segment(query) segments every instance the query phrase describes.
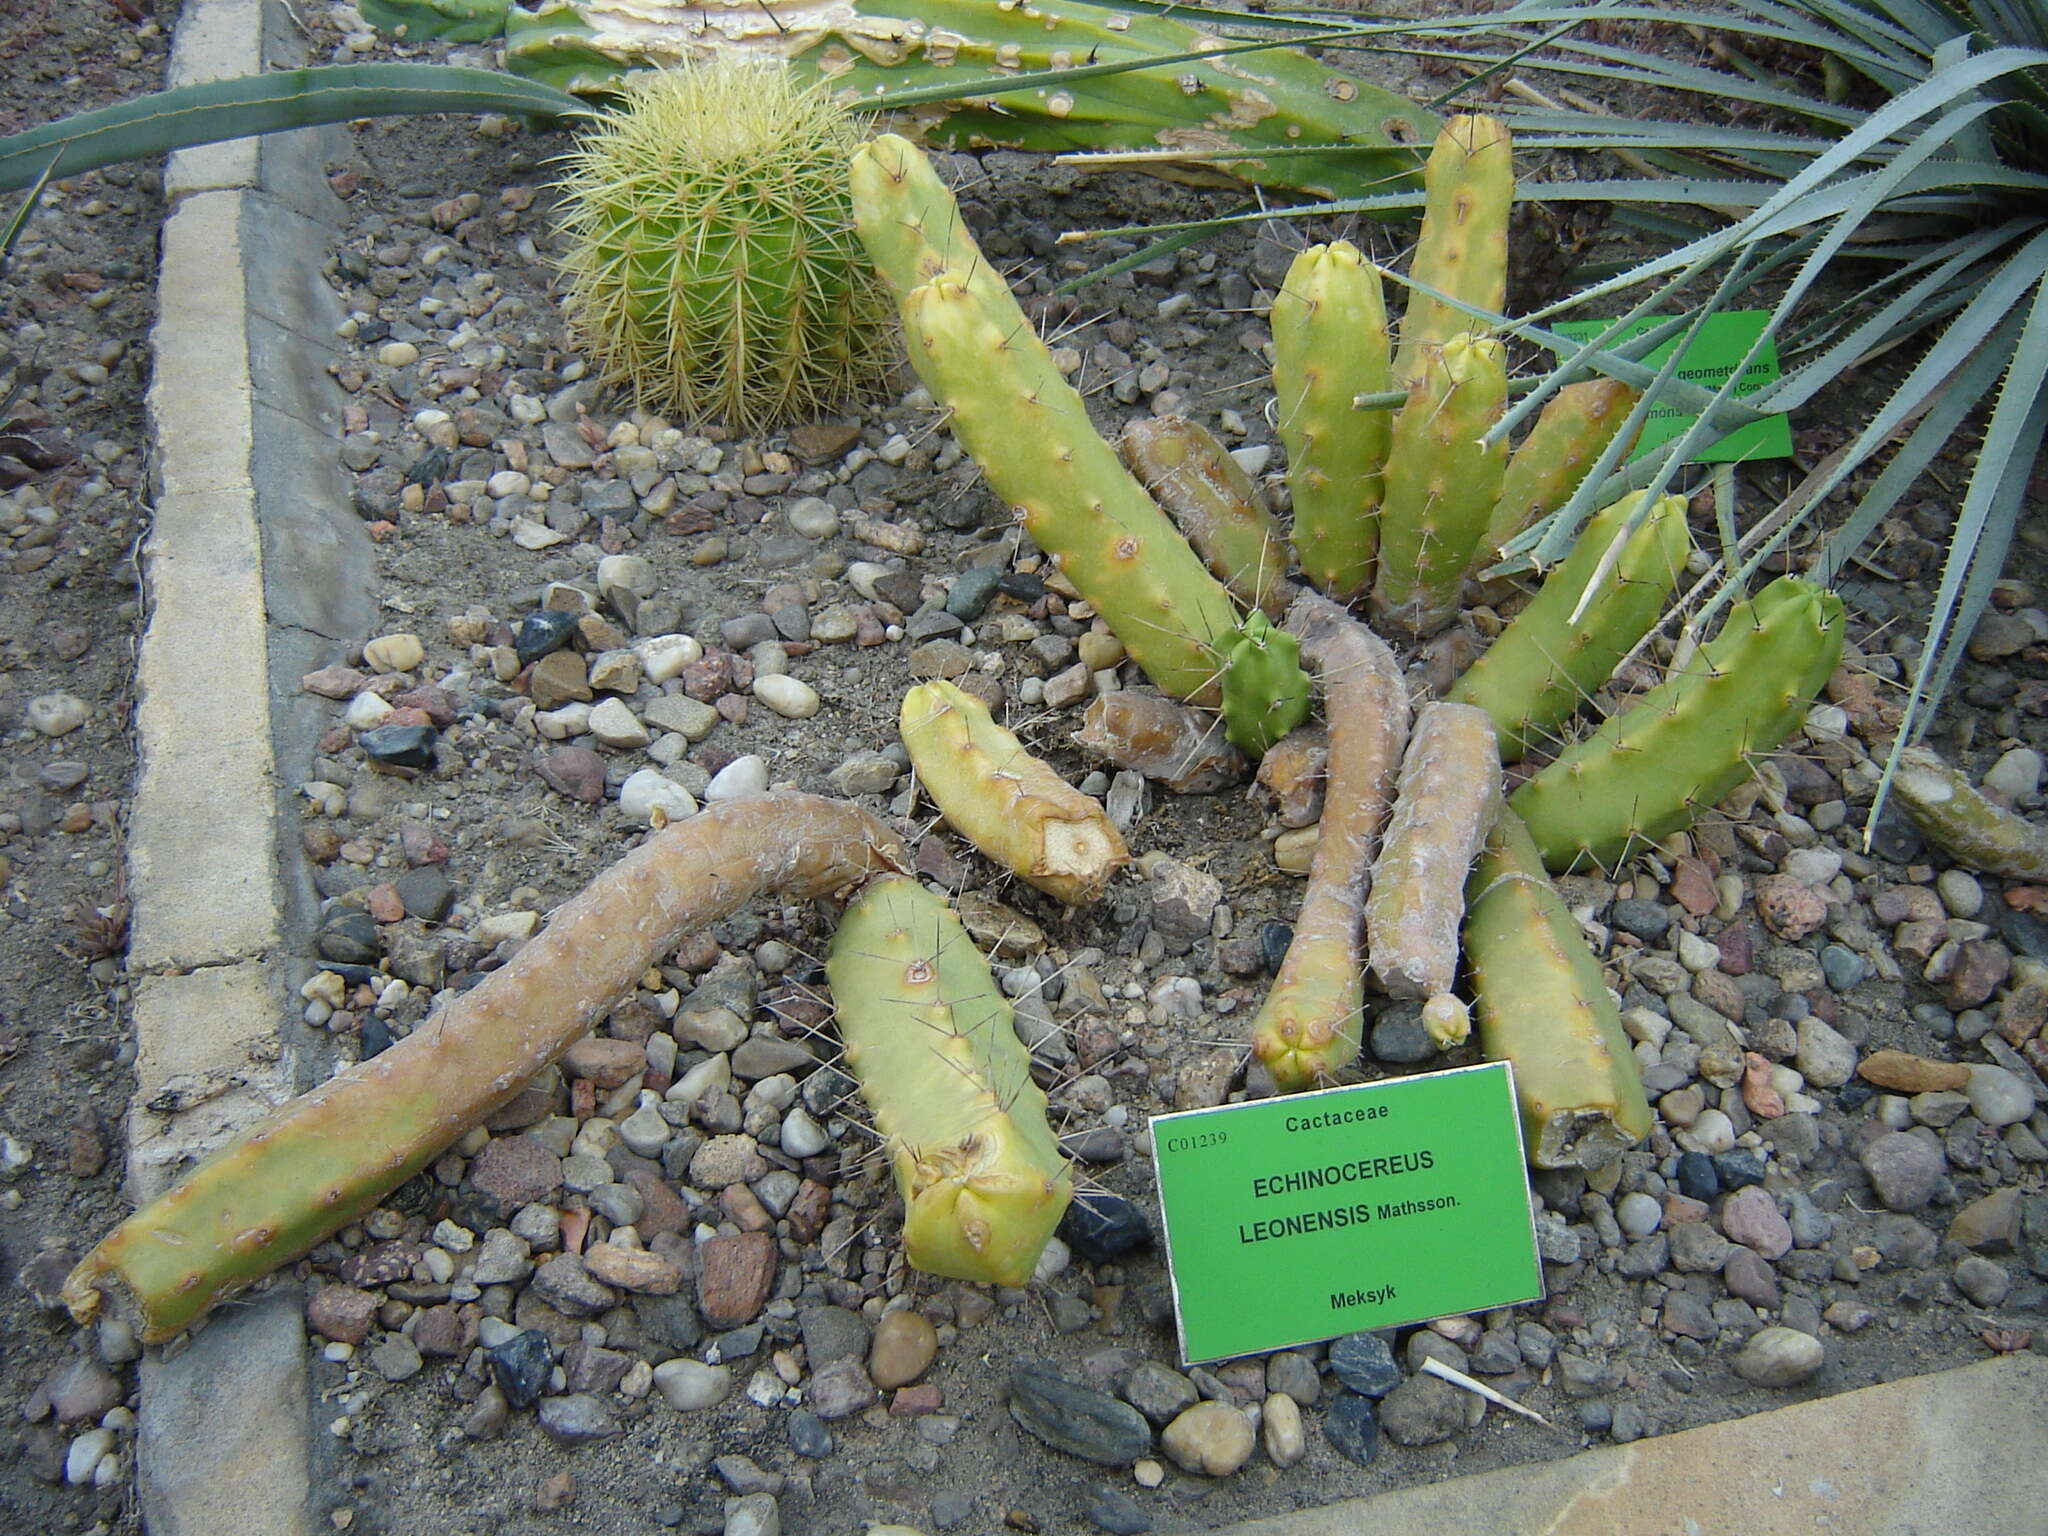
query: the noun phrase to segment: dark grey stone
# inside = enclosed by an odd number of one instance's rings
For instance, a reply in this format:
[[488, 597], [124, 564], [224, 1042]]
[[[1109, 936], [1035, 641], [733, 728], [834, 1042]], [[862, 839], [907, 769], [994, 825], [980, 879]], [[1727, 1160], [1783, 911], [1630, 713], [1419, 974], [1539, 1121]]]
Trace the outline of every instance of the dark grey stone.
[[1372, 1399], [1348, 1391], [1340, 1395], [1323, 1418], [1324, 1437], [1339, 1454], [1361, 1466], [1369, 1465], [1376, 1455], [1379, 1441], [1379, 1425]]
[[1368, 1398], [1380, 1398], [1393, 1390], [1402, 1381], [1402, 1372], [1385, 1340], [1369, 1331], [1342, 1336], [1331, 1344], [1328, 1359], [1331, 1371], [1343, 1385]]
[[1013, 1372], [1009, 1386], [1009, 1412], [1021, 1428], [1050, 1446], [1105, 1466], [1126, 1466], [1151, 1450], [1151, 1428], [1136, 1409], [1102, 1392], [1080, 1386], [1041, 1368], [1026, 1366]]

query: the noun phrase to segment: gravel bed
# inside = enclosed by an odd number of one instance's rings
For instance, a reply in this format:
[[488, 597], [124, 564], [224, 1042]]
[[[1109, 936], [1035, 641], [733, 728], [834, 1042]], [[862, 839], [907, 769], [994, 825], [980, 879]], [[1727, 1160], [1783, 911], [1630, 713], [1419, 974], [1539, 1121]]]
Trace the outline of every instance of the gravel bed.
[[[2048, 1134], [2037, 1037], [2048, 1009], [2048, 891], [1949, 869], [1896, 819], [1860, 837], [1910, 640], [1892, 620], [1926, 609], [1920, 581], [1853, 587], [1857, 643], [1803, 734], [1695, 831], [1609, 877], [1560, 882], [1606, 963], [1659, 1117], [1651, 1139], [1602, 1173], [1535, 1175], [1545, 1302], [1184, 1370], [1158, 1251], [1146, 1117], [1271, 1092], [1242, 1045], [1300, 893], [1285, 808], [1241, 780], [1192, 796], [1085, 756], [1072, 739], [1093, 697], [1143, 684], [1104, 628], [1066, 601], [906, 377], [885, 403], [754, 441], [644, 416], [598, 386], [561, 331], [547, 269], [547, 140], [492, 123], [369, 125], [333, 182], [355, 213], [326, 275], [347, 308], [343, 458], [377, 550], [386, 626], [305, 679], [306, 705], [332, 722], [297, 782], [324, 915], [300, 970], [304, 1027], [343, 1063], [417, 1027], [435, 999], [499, 967], [552, 909], [665, 816], [780, 784], [850, 797], [895, 823], [993, 958], [1076, 1159], [1090, 1220], [1068, 1223], [1027, 1288], [970, 1287], [906, 1269], [893, 1190], [836, 1051], [821, 966], [830, 913], [768, 905], [685, 941], [564, 1062], [375, 1212], [302, 1263], [335, 1528], [857, 1532], [877, 1520], [930, 1530], [1186, 1530], [1672, 1430], [2048, 1341]], [[1060, 228], [1185, 208], [1191, 194], [1144, 181], [1085, 183], [1023, 156], [951, 157], [970, 221], [1109, 423], [1185, 410], [1268, 476], [1281, 467], [1264, 407], [1264, 306], [1301, 233], [1220, 239], [1060, 301]], [[1072, 913], [1003, 877], [939, 825], [911, 782], [893, 723], [905, 687], [935, 675], [967, 686], [1083, 789], [1109, 798], [1137, 857], [1096, 908]], [[1965, 666], [1945, 744], [2029, 813], [2039, 811], [2048, 653], [2029, 546]], [[1412, 1008], [1383, 1005], [1370, 1030], [1379, 1071], [1427, 1070], [1472, 1058], [1433, 1054]], [[1917, 579], [1948, 512], [1930, 501], [1899, 522], [1887, 568]], [[1552, 1421], [1530, 1425], [1420, 1372], [1431, 1357], [1478, 1376]], [[123, 1360], [65, 1368], [105, 1393]]]

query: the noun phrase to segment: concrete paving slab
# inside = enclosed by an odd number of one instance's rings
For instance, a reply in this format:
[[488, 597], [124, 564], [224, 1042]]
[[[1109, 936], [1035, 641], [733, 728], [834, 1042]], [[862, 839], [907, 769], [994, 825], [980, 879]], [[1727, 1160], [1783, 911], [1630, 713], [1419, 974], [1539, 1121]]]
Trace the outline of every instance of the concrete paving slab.
[[2048, 1530], [2048, 1359], [2025, 1353], [1851, 1392], [1626, 1446], [1606, 1446], [1547, 1464], [1525, 1465], [1230, 1527], [1231, 1536], [1407, 1536], [1441, 1530], [1541, 1536], [1795, 1536], [1827, 1531], [1857, 1536], [1985, 1536]]
[[142, 1514], [149, 1536], [306, 1536], [316, 1528], [309, 1503], [308, 1415], [311, 1409], [297, 1286], [288, 1286], [251, 1303], [224, 1307], [183, 1351], [168, 1359], [153, 1354], [144, 1358], [137, 1449]]

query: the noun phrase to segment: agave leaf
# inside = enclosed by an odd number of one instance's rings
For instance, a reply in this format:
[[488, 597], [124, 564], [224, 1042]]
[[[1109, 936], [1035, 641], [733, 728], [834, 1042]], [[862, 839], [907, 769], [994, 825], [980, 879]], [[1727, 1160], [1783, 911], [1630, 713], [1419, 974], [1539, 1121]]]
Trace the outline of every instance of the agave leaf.
[[566, 93], [487, 70], [418, 63], [362, 63], [301, 69], [181, 86], [76, 115], [0, 139], [0, 194], [29, 184], [48, 165], [61, 177], [185, 147], [364, 117], [442, 112], [471, 113], [497, 112], [546, 118], [591, 116], [593, 109]]

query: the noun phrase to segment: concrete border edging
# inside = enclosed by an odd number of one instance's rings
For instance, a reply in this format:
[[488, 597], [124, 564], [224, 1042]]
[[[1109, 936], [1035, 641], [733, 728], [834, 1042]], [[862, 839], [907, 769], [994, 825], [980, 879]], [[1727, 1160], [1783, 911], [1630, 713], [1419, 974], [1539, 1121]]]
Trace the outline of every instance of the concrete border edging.
[[[139, 1203], [154, 1197], [195, 1161], [297, 1091], [312, 1074], [293, 1015], [314, 898], [301, 851], [285, 837], [295, 764], [304, 761], [321, 724], [304, 707], [296, 679], [363, 635], [374, 615], [368, 546], [336, 457], [342, 398], [327, 376], [339, 303], [318, 277], [341, 219], [323, 169], [347, 143], [342, 129], [315, 129], [184, 150], [169, 156], [148, 414], [155, 516], [141, 555], [148, 619], [138, 664], [136, 726], [139, 765], [128, 847], [137, 1091], [128, 1117], [129, 1193]], [[283, 1283], [246, 1304], [225, 1308], [185, 1343], [142, 1361], [137, 1456], [140, 1507], [151, 1536], [307, 1536], [312, 1530], [313, 1414], [298, 1287]], [[184, 0], [166, 78], [173, 86], [305, 63], [287, 8], [275, 0]]]

